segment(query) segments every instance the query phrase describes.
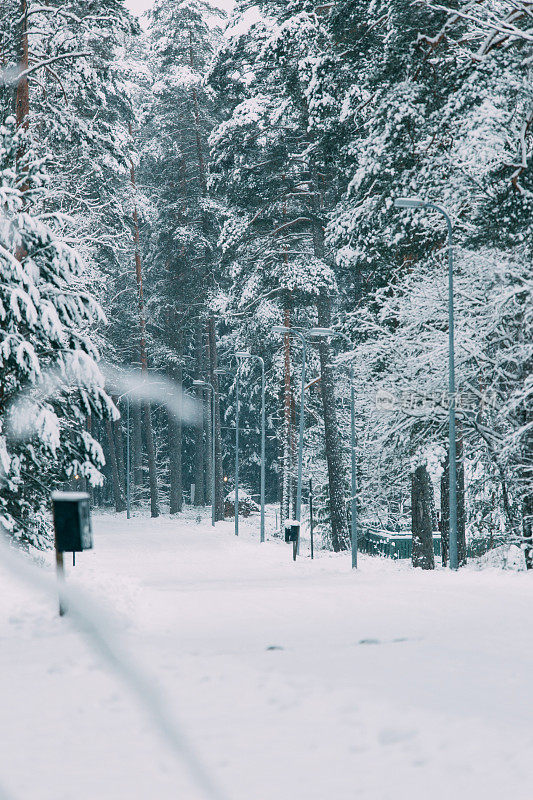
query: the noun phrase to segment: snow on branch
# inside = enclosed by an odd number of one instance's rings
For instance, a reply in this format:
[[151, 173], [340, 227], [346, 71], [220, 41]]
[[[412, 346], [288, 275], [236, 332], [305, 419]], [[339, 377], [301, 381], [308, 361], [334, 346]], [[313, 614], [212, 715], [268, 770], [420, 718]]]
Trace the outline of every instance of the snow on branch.
[[92, 51], [76, 51], [68, 53], [61, 54], [41, 61], [22, 71], [17, 71], [11, 81], [11, 85], [14, 85], [32, 73], [42, 68], [46, 67], [55, 62], [69, 58], [87, 57], [92, 55]]
[[[479, 3], [468, 3], [461, 9], [454, 9], [433, 0], [414, 0], [414, 5], [424, 5], [435, 11], [443, 11], [453, 18], [453, 22], [462, 19], [471, 22], [480, 29], [492, 31], [506, 37], [533, 43], [533, 28], [521, 28], [513, 23], [524, 17], [532, 17], [533, 4], [527, 0], [510, 0], [513, 10], [508, 15], [501, 17], [486, 8], [485, 14], [481, 13], [481, 9], [474, 10], [474, 6], [479, 7]], [[490, 48], [486, 47], [485, 52]]]

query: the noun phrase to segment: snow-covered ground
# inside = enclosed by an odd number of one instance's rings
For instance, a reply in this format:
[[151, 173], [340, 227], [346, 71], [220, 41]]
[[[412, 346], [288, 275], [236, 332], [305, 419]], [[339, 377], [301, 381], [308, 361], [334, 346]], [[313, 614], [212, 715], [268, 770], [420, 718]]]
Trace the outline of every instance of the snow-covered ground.
[[[423, 573], [404, 565], [363, 557], [357, 574], [351, 573], [349, 556], [319, 552], [313, 563], [305, 555], [293, 564], [290, 546], [274, 539], [259, 545], [257, 517], [241, 521], [239, 539], [234, 538], [231, 520], [210, 529], [207, 511], [200, 525], [193, 514], [157, 520], [103, 516], [95, 520], [95, 550], [78, 556], [76, 568], [68, 567], [68, 582], [88, 590], [114, 620], [114, 637], [162, 690], [167, 708], [230, 800], [408, 800], [503, 800], [530, 800], [533, 796], [533, 652], [532, 633], [533, 583], [529, 574], [494, 569]], [[204, 797], [129, 689], [67, 618], [59, 619], [53, 598], [43, 596], [0, 565], [0, 720], [0, 796], [22, 800], [199, 800]]]

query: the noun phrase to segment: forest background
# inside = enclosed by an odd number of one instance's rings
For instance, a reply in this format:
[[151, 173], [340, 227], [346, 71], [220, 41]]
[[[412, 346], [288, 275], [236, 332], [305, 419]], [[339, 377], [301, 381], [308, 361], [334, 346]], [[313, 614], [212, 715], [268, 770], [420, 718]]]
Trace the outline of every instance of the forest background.
[[[425, 544], [438, 523], [447, 543], [447, 322], [446, 233], [442, 217], [431, 211], [397, 211], [394, 197], [416, 194], [445, 206], [454, 223], [460, 546], [463, 562], [467, 549], [516, 541], [532, 567], [533, 474], [531, 249], [533, 101], [533, 4], [526, 0], [439, 3], [372, 0], [236, 2], [230, 16], [201, 0], [154, 1], [141, 25], [120, 0], [6, 1], [0, 13], [0, 208], [0, 360], [0, 451], [3, 524], [22, 542], [45, 546], [50, 537], [48, 499], [51, 488], [63, 484], [90, 487], [95, 503], [125, 510], [126, 423], [131, 435], [133, 502], [178, 514], [194, 488], [194, 504], [208, 504], [214, 467], [216, 518], [224, 515], [224, 496], [231, 487], [234, 440], [236, 351], [247, 351], [264, 359], [267, 379], [267, 500], [280, 505], [280, 522], [294, 515], [301, 346], [298, 337], [280, 337], [272, 328], [281, 324], [301, 330], [332, 326], [341, 336], [308, 343], [304, 474], [314, 482], [323, 545], [339, 551], [348, 547], [350, 514], [349, 366], [355, 381], [359, 520], [364, 529], [413, 530], [417, 565], [431, 569], [435, 560]], [[242, 409], [241, 466], [244, 489], [256, 496], [259, 487], [260, 385], [256, 362], [246, 361], [240, 368]], [[159, 388], [159, 396], [183, 389], [197, 396], [204, 410], [202, 424], [188, 427], [157, 398], [129, 403], [124, 387], [135, 373]], [[215, 392], [213, 427], [209, 392], [192, 381], [208, 380]], [[215, 427], [215, 467], [209, 459]]]

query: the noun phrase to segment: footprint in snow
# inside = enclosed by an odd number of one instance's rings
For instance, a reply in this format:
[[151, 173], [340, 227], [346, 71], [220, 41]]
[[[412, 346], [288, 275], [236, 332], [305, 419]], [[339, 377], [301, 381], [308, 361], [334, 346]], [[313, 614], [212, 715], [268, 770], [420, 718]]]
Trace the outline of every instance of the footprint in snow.
[[284, 650], [285, 649], [281, 646], [273, 645], [269, 646], [265, 649], [268, 651]]

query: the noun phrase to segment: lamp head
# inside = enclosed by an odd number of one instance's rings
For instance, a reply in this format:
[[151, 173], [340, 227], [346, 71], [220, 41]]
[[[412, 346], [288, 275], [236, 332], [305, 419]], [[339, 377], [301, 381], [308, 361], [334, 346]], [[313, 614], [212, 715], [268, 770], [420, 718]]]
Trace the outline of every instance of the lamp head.
[[331, 328], [319, 327], [314, 327], [307, 331], [307, 335], [312, 338], [327, 337], [336, 336], [338, 333]]
[[192, 381], [192, 385], [195, 386], [201, 387], [206, 386], [206, 385], [205, 381], [197, 379], [196, 379]]
[[273, 333], [284, 334], [290, 332], [291, 329], [289, 327], [280, 325], [275, 325], [277, 326], [273, 326], [272, 331]]
[[410, 208], [412, 209], [425, 207], [426, 202], [420, 198], [414, 197], [398, 197], [400, 198], [395, 198], [394, 203], [395, 207], [400, 208]]
[[245, 358], [250, 357], [250, 353], [243, 351], [238, 351], [240, 352], [236, 352], [235, 355], [238, 358]]
[[222, 368], [217, 368], [214, 372], [214, 374], [219, 375], [224, 375], [228, 374], [227, 370], [226, 370]]

